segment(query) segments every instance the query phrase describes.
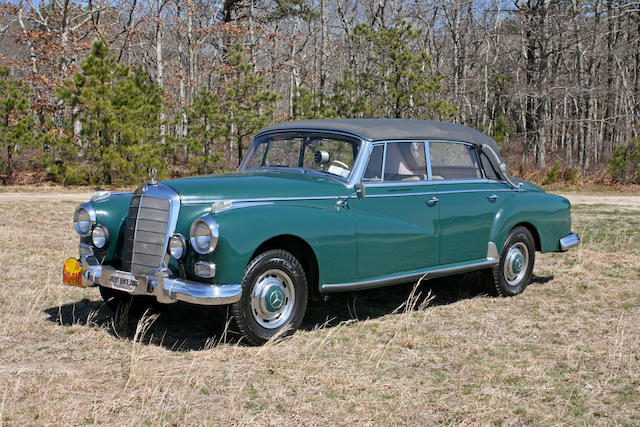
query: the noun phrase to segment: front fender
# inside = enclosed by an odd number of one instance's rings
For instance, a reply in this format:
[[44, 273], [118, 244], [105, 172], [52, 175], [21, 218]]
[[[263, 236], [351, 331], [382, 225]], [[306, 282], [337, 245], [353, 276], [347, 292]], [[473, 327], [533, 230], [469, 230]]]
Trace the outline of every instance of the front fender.
[[[90, 202], [96, 211], [96, 223], [105, 226], [108, 230], [110, 237], [109, 243], [106, 252], [103, 254], [105, 263], [120, 257], [119, 250], [122, 246], [123, 235], [124, 231], [124, 224], [127, 218], [132, 196], [131, 192], [120, 195], [112, 196], [103, 200]], [[82, 242], [91, 244], [91, 237], [81, 239]]]
[[[338, 207], [335, 199], [292, 202], [275, 202], [264, 205], [230, 210], [213, 215], [219, 226], [219, 239], [217, 248], [208, 258], [216, 264], [216, 275], [215, 282], [221, 284], [237, 284], [242, 282], [245, 269], [256, 249], [263, 243], [271, 238], [283, 235], [293, 235], [305, 241], [314, 251], [318, 264], [320, 276], [320, 283], [329, 283], [355, 279], [356, 269], [356, 249], [355, 222], [351, 209]], [[180, 221], [185, 228], [183, 231], [188, 235], [185, 221]]]
[[560, 251], [559, 240], [571, 233], [570, 203], [566, 198], [548, 193], [532, 192], [525, 191], [515, 194], [510, 203], [501, 206], [494, 218], [489, 239], [495, 243], [499, 251], [501, 251], [509, 231], [519, 224], [523, 223], [532, 225], [538, 233], [540, 240], [541, 252]]

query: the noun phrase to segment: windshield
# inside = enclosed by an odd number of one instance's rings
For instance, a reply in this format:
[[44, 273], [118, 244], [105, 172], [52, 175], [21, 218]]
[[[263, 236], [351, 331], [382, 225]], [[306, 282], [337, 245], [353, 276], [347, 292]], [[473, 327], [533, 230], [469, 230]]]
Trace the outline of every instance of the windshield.
[[354, 165], [360, 146], [360, 140], [337, 135], [304, 133], [296, 132], [294, 133], [282, 133], [264, 136], [256, 139], [250, 149], [241, 165], [240, 170], [268, 167], [286, 167], [301, 168], [318, 171], [347, 179]]

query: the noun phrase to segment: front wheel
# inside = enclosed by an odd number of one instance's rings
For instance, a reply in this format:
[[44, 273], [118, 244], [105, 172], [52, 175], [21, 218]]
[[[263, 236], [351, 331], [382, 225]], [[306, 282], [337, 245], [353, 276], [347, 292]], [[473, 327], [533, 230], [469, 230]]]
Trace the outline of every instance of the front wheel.
[[245, 272], [242, 285], [243, 289], [241, 299], [232, 305], [232, 314], [239, 331], [248, 342], [254, 345], [260, 345], [275, 337], [279, 338], [292, 334], [300, 325], [305, 314], [308, 296], [308, 290], [305, 272], [300, 263], [291, 253], [283, 250], [269, 250], [255, 257], [249, 264]]
[[135, 296], [122, 291], [102, 286], [99, 286], [100, 295], [107, 306], [115, 313], [119, 313], [126, 316], [127, 314], [137, 315], [141, 314], [146, 308], [150, 306], [150, 302], [149, 299], [143, 296]]
[[488, 283], [495, 291], [500, 296], [512, 296], [521, 293], [527, 287], [531, 280], [535, 259], [535, 245], [533, 237], [527, 228], [519, 226], [514, 228], [508, 235], [502, 250], [499, 265], [487, 272]]

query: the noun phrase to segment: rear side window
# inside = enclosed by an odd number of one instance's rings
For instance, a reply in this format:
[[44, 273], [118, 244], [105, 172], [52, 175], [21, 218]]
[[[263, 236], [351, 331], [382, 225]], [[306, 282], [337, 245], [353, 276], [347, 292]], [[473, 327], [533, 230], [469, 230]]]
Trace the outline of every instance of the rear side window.
[[489, 160], [487, 156], [484, 152], [481, 152], [480, 155], [481, 162], [485, 175], [486, 178], [495, 180], [499, 180], [498, 174], [497, 173], [492, 164]]
[[433, 142], [430, 145], [430, 156], [432, 175], [432, 179], [437, 180], [478, 179], [483, 177], [481, 172], [475, 147], [471, 145], [459, 143]]

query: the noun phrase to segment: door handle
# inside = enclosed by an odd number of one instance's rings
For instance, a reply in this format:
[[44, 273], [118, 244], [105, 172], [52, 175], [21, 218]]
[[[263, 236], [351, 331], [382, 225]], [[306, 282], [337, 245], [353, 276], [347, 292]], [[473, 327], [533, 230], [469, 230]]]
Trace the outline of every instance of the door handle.
[[436, 204], [439, 200], [440, 199], [434, 196], [430, 200], [426, 201], [426, 204], [430, 206], [432, 206]]
[[487, 197], [489, 201], [494, 202], [499, 196], [495, 194], [493, 194]]
[[337, 206], [341, 208], [348, 208], [348, 203], [346, 199], [339, 199], [336, 203]]

